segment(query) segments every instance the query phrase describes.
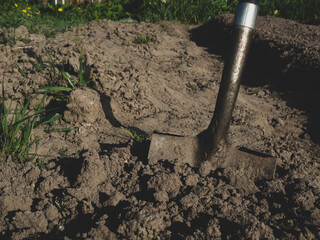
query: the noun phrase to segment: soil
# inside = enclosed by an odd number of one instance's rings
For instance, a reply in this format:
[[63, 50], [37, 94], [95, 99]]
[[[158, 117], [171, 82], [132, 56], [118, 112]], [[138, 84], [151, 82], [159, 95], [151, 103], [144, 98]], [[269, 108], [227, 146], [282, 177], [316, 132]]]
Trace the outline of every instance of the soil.
[[[46, 61], [49, 51], [58, 70], [64, 70], [76, 81], [80, 67], [79, 58], [81, 54], [85, 79], [91, 79], [90, 87], [78, 87], [64, 96], [68, 101], [58, 101], [57, 94], [50, 93], [46, 103], [46, 109], [58, 108], [57, 113], [64, 117], [52, 125], [49, 129], [70, 128], [67, 132], [47, 131], [47, 125], [34, 129], [34, 134], [39, 137], [38, 158], [44, 160], [44, 164], [34, 163], [20, 164], [5, 155], [0, 163], [0, 239], [223, 239], [320, 239], [320, 137], [319, 118], [320, 26], [303, 25], [288, 20], [272, 17], [260, 17], [231, 123], [230, 136], [233, 146], [244, 147], [274, 155], [277, 159], [276, 178], [269, 180], [247, 181], [240, 171], [233, 169], [217, 169], [192, 167], [181, 160], [171, 161], [163, 160], [150, 164], [147, 157], [151, 136], [154, 131], [194, 136], [206, 129], [212, 116], [222, 73], [224, 56], [227, 51], [231, 29], [232, 15], [220, 15], [205, 25], [191, 26], [174, 22], [148, 23], [126, 23], [106, 21], [97, 21], [71, 29], [58, 35], [53, 39], [46, 39], [43, 35], [29, 34], [25, 27], [19, 27], [15, 33], [18, 40], [12, 47], [0, 38], [0, 71], [7, 98], [15, 103], [35, 92], [39, 87], [53, 84], [46, 69], [46, 75], [36, 70], [29, 60], [36, 62], [41, 56]], [[37, 106], [41, 99], [41, 95], [32, 101], [32, 107]], [[21, 75], [15, 63], [26, 73], [25, 77]], [[59, 85], [67, 86], [67, 81], [60, 80]]]

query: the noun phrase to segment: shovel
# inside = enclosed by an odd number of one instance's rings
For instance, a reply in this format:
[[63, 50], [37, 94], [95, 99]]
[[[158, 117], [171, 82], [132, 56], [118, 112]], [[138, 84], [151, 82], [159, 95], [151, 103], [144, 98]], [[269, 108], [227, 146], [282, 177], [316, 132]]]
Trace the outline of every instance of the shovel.
[[240, 84], [240, 80], [248, 53], [255, 26], [258, 10], [259, 0], [240, 0], [237, 7], [234, 19], [231, 41], [231, 45], [225, 63], [220, 87], [216, 103], [214, 114], [208, 128], [194, 137], [169, 134], [152, 134], [148, 157], [149, 163], [154, 164], [160, 160], [164, 160], [173, 161], [177, 160], [187, 163], [193, 167], [200, 167], [202, 163], [209, 161], [212, 165], [213, 169], [222, 168], [230, 168], [244, 171], [247, 176], [253, 180], [268, 179], [274, 178], [276, 165], [276, 159], [272, 156], [247, 149], [238, 149], [231, 146], [228, 136], [233, 111], [239, 90]]

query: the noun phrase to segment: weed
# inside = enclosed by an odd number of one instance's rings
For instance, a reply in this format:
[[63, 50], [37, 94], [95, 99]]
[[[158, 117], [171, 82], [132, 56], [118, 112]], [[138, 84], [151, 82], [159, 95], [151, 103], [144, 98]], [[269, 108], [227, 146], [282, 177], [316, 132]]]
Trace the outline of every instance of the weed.
[[[48, 86], [42, 86], [38, 89], [47, 91], [54, 95], [56, 100], [61, 101], [66, 101], [66, 97], [64, 92], [69, 92], [73, 90], [77, 87], [82, 85], [83, 86], [89, 86], [94, 80], [86, 76], [84, 69], [83, 56], [83, 48], [81, 48], [79, 60], [78, 82], [74, 81], [71, 75], [63, 69], [59, 70], [50, 52], [46, 48], [46, 55], [47, 59], [45, 60], [41, 57], [36, 58], [36, 61], [29, 59], [29, 61], [33, 67], [35, 71], [36, 71], [42, 74], [47, 78], [48, 76]], [[18, 64], [13, 64], [18, 70], [23, 77], [27, 77], [27, 73], [20, 68]]]
[[195, 82], [191, 82], [190, 85], [191, 88], [193, 92], [197, 92], [198, 87], [196, 83]]
[[[43, 107], [46, 96], [46, 94], [44, 94], [39, 105], [37, 109], [33, 110], [28, 110], [29, 106], [31, 102], [35, 97], [27, 99], [21, 103], [17, 103], [14, 108], [12, 100], [7, 108], [5, 101], [4, 88], [4, 83], [3, 86], [3, 91], [0, 106], [0, 150], [1, 152], [12, 156], [14, 160], [18, 160], [19, 162], [23, 163], [34, 160], [36, 156], [37, 150], [37, 137], [32, 138], [32, 132], [34, 128], [42, 125], [50, 123], [57, 119], [53, 117], [45, 120], [41, 118], [45, 111]], [[34, 145], [35, 149], [32, 154], [30, 151]]]
[[12, 46], [16, 45], [17, 41], [19, 41], [23, 42], [27, 44], [31, 42], [31, 40], [27, 38], [20, 36], [16, 36], [16, 30], [14, 28], [10, 28], [6, 30], [7, 29], [2, 28], [0, 34], [0, 43], [2, 43], [6, 45]]
[[144, 0], [142, 4], [142, 12], [140, 16], [143, 16], [143, 18], [153, 21], [164, 20], [168, 20], [172, 21], [177, 20], [186, 23], [203, 23], [208, 21], [218, 14], [234, 12], [235, 7], [237, 1], [233, 0], [231, 1], [213, 0], [209, 1], [205, 0], [198, 0], [190, 1], [192, 0], [169, 1], [163, 1], [155, 0], [151, 1], [147, 0]]
[[22, 70], [16, 62], [14, 65], [16, 68], [17, 66], [17, 68], [19, 72], [23, 77], [27, 77], [27, 73]]
[[59, 211], [65, 219], [66, 217], [67, 219], [67, 216], [69, 212], [69, 211], [65, 205], [64, 206], [64, 201], [62, 200], [55, 200], [54, 202], [57, 207]]
[[160, 26], [161, 27], [163, 31], [168, 31], [169, 29], [168, 25], [161, 23]]
[[140, 239], [145, 239], [146, 238], [144, 233], [140, 233], [139, 235]]
[[153, 40], [148, 36], [144, 36], [138, 35], [140, 36], [136, 36], [133, 41], [133, 43], [138, 44], [147, 44]]
[[68, 148], [63, 147], [58, 150], [59, 155], [63, 156], [67, 156]]
[[[75, 82], [69, 73], [63, 70], [56, 70], [58, 69], [51, 55], [47, 49], [46, 49], [48, 61], [44, 63], [41, 57], [37, 59], [38, 62], [36, 63], [31, 60], [29, 60], [37, 71], [41, 73], [47, 73], [43, 71], [48, 68], [49, 80], [49, 86], [45, 86], [40, 88], [49, 91], [71, 91], [80, 85], [89, 86], [93, 80], [86, 77], [84, 70], [83, 55], [83, 48], [82, 46], [80, 53], [79, 59], [79, 63], [78, 82]], [[65, 84], [69, 87], [60, 86]]]
[[44, 169], [48, 167], [47, 166], [44, 159], [41, 159], [37, 161], [36, 166], [38, 166], [40, 169]]
[[84, 70], [83, 55], [83, 47], [82, 47], [80, 52], [79, 61], [79, 71], [78, 75], [79, 83], [84, 86], [89, 86], [92, 82], [93, 80], [91, 79], [87, 76], [86, 75]]
[[179, 35], [174, 33], [167, 33], [169, 37], [170, 36], [175, 37], [179, 37]]
[[77, 150], [76, 152], [69, 153], [69, 149], [64, 147], [63, 147], [59, 149], [58, 152], [61, 157], [67, 157], [78, 156], [85, 150], [81, 149]]
[[122, 131], [128, 135], [131, 139], [137, 142], [142, 142], [146, 140], [147, 136], [144, 134], [137, 133], [137, 132], [131, 129], [125, 128], [126, 127], [121, 127]]
[[[165, 1], [159, 0], [121, 0], [105, 1], [101, 4], [85, 4], [81, 5], [71, 4], [53, 6], [55, 5], [44, 6], [41, 4], [30, 4], [41, 2], [22, 0], [18, 1], [12, 0], [7, 0], [1, 5], [0, 12], [0, 28], [16, 28], [21, 25], [25, 25], [28, 29], [30, 33], [42, 33], [48, 38], [53, 37], [59, 32], [65, 31], [69, 27], [87, 23], [93, 20], [104, 19], [126, 22], [149, 21], [156, 21], [163, 20], [178, 21], [189, 24], [196, 23], [196, 24], [209, 22], [215, 16], [219, 14], [234, 13], [238, 1], [234, 0], [181, 0], [177, 1], [169, 0]], [[319, 14], [320, 10], [319, 0], [265, 0], [260, 2], [260, 15], [274, 15], [294, 20], [299, 22], [311, 24], [319, 24], [320, 20]], [[8, 39], [12, 44], [15, 40], [14, 35]]]
[[39, 88], [40, 90], [53, 91], [67, 91], [65, 92], [71, 91], [74, 89], [69, 87], [53, 86], [44, 86]]

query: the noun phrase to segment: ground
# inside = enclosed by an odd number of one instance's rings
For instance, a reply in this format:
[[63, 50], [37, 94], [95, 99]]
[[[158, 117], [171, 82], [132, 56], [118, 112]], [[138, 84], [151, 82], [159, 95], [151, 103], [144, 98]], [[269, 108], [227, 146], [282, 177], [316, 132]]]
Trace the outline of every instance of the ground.
[[[34, 130], [34, 134], [39, 137], [38, 155], [45, 165], [31, 163], [21, 164], [12, 161], [9, 156], [1, 156], [0, 169], [0, 239], [9, 239], [320, 239], [320, 174], [319, 87], [318, 83], [320, 70], [320, 26], [303, 25], [291, 21], [273, 17], [260, 17], [231, 123], [230, 136], [233, 145], [261, 151], [275, 156], [277, 160], [275, 179], [252, 182], [256, 191], [249, 191], [242, 185], [233, 184], [238, 172], [233, 169], [198, 169], [178, 160], [171, 162], [164, 160], [151, 164], [147, 157], [151, 134], [155, 131], [194, 136], [207, 128], [213, 113], [222, 73], [224, 56], [227, 51], [232, 15], [221, 15], [205, 25], [193, 26], [173, 22], [149, 23], [122, 23], [103, 20], [72, 28], [50, 40], [39, 34], [29, 34], [26, 28], [20, 26], [16, 31], [17, 43], [11, 46], [0, 39], [0, 71], [8, 101], [16, 103], [42, 86], [53, 84], [49, 74], [44, 74], [36, 70], [29, 60], [36, 62], [41, 57], [47, 61], [49, 51], [57, 69], [67, 71], [75, 81], [80, 70], [80, 54], [85, 78], [93, 80], [88, 87], [78, 86], [66, 96], [68, 101], [59, 101], [52, 92], [46, 102], [47, 110], [56, 107], [64, 119], [55, 122], [51, 128], [70, 128], [68, 132], [48, 132], [46, 124]], [[41, 94], [30, 105], [35, 106], [40, 102]], [[22, 76], [15, 63], [27, 74]], [[67, 81], [59, 81], [61, 85], [67, 86]]]

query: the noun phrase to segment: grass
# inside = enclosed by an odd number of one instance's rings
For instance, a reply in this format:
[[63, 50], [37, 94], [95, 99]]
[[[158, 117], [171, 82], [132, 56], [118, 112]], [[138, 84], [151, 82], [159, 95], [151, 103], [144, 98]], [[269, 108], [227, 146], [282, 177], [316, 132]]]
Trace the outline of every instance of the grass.
[[87, 23], [93, 20], [104, 19], [116, 20], [129, 18], [130, 14], [126, 10], [126, 6], [132, 2], [128, 0], [119, 0], [107, 1], [102, 4], [76, 5], [75, 4], [69, 5], [69, 4], [57, 6], [42, 6], [41, 1], [29, 0], [8, 0], [0, 7], [0, 28], [16, 28], [21, 25], [25, 25], [28, 29], [30, 33], [41, 33], [48, 37], [54, 37], [57, 32], [61, 32], [66, 30], [71, 26], [75, 26]]
[[[29, 61], [33, 67], [34, 70], [42, 74], [46, 78], [48, 78], [48, 86], [41, 86], [40, 89], [46, 91], [59, 93], [64, 92], [69, 92], [80, 86], [90, 86], [94, 79], [91, 79], [86, 75], [84, 70], [83, 53], [83, 48], [81, 48], [79, 59], [79, 67], [78, 78], [76, 82], [71, 75], [63, 69], [63, 67], [59, 69], [52, 56], [48, 50], [46, 50], [46, 59], [40, 57], [36, 59], [36, 61], [29, 59]], [[16, 63], [15, 66], [23, 77], [27, 77], [27, 73]], [[56, 97], [60, 97], [62, 101], [64, 96], [58, 94]]]
[[[37, 137], [33, 137], [32, 134], [33, 129], [40, 126], [45, 124], [49, 124], [57, 120], [59, 118], [56, 116], [51, 116], [48, 118], [44, 117], [45, 110], [43, 108], [46, 94], [44, 94], [38, 107], [34, 110], [29, 110], [30, 103], [36, 97], [30, 97], [29, 99], [25, 99], [22, 103], [17, 103], [14, 108], [12, 100], [7, 107], [6, 104], [4, 90], [4, 83], [3, 86], [3, 91], [0, 104], [0, 152], [11, 156], [15, 160], [21, 163], [29, 162], [35, 159], [37, 152]], [[30, 151], [34, 148], [33, 152]]]
[[[58, 68], [51, 54], [46, 49], [46, 56], [37, 58], [36, 60], [29, 59], [29, 61], [33, 67], [34, 70], [44, 75], [48, 80], [49, 85], [40, 87], [39, 91], [45, 91], [40, 103], [36, 109], [29, 109], [31, 101], [37, 96], [26, 99], [21, 103], [17, 103], [14, 108], [14, 104], [12, 101], [7, 105], [4, 90], [4, 81], [2, 87], [3, 91], [0, 103], [0, 120], [1, 124], [0, 129], [0, 152], [13, 157], [13, 159], [21, 163], [32, 161], [36, 158], [37, 150], [37, 138], [32, 136], [33, 129], [42, 125], [50, 124], [63, 117], [60, 114], [56, 115], [50, 115], [48, 111], [44, 109], [44, 104], [47, 94], [53, 95], [56, 101], [66, 101], [67, 96], [64, 92], [69, 92], [79, 86], [89, 86], [93, 80], [88, 77], [84, 72], [83, 53], [83, 49], [81, 49], [79, 59], [79, 69], [77, 82], [74, 80], [68, 72]], [[45, 132], [65, 132], [75, 130], [70, 128], [58, 128], [54, 129], [50, 128], [45, 130]], [[17, 63], [14, 65], [23, 77], [27, 77], [29, 73], [25, 72]], [[31, 154], [31, 149], [36, 149], [32, 152]], [[42, 162], [41, 166], [45, 166]]]
[[0, 42], [4, 43], [6, 45], [12, 46], [16, 45], [17, 41], [21, 41], [27, 44], [31, 42], [31, 40], [21, 36], [17, 37], [15, 31], [17, 31], [13, 28], [6, 29], [2, 28], [0, 34]]
[[[54, 97], [55, 101], [66, 101], [67, 97], [67, 93], [80, 86], [88, 86], [94, 81], [86, 75], [84, 70], [83, 53], [83, 49], [81, 49], [79, 59], [79, 71], [75, 81], [70, 74], [57, 66], [52, 56], [48, 50], [46, 50], [46, 57], [39, 57], [34, 60], [30, 59], [29, 60], [34, 70], [38, 72], [48, 79], [48, 85], [40, 87], [39, 91], [45, 91], [40, 103], [36, 109], [30, 109], [30, 103], [36, 96], [23, 100], [22, 103], [17, 103], [14, 107], [14, 102], [6, 103], [6, 99], [4, 91], [4, 81], [2, 82], [3, 86], [2, 87], [3, 91], [0, 103], [0, 152], [12, 156], [13, 159], [21, 163], [32, 161], [36, 158], [37, 154], [38, 139], [32, 136], [33, 129], [42, 125], [50, 124], [62, 118], [61, 114], [54, 115], [50, 115], [48, 111], [44, 109], [44, 103], [48, 93]], [[45, 130], [45, 132], [63, 132], [77, 130], [69, 128], [58, 128], [54, 129], [50, 128]], [[23, 77], [27, 77], [28, 73], [25, 71], [16, 63], [14, 65]], [[44, 167], [45, 165], [43, 161], [39, 166]], [[34, 148], [33, 152], [30, 151]]]
[[141, 8], [141, 12], [136, 16], [140, 20], [156, 21], [161, 20], [178, 21], [189, 24], [204, 23], [211, 20], [215, 16], [219, 14], [226, 13], [230, 13], [234, 12], [236, 5], [236, 1], [234, 0], [227, 2], [223, 0], [214, 0], [210, 1], [206, 0], [193, 0], [167, 1], [163, 0], [153, 1], [143, 0]]
[[[236, 0], [181, 0], [177, 1], [171, 0], [118, 0], [106, 1], [101, 4], [72, 5], [44, 6], [41, 4], [42, 0], [6, 0], [2, 5], [0, 9], [0, 29], [13, 29], [6, 38], [7, 44], [14, 44], [16, 41], [14, 29], [21, 25], [25, 25], [28, 29], [30, 33], [42, 33], [49, 37], [54, 37], [57, 32], [66, 31], [69, 27], [87, 23], [93, 20], [106, 19], [117, 21], [123, 20], [129, 22], [134, 20], [141, 21], [150, 21], [152, 22], [162, 20], [178, 21], [189, 24], [196, 24], [208, 22], [215, 16], [219, 14], [230, 13], [234, 13], [237, 2]], [[273, 15], [294, 20], [301, 23], [316, 24], [320, 24], [320, 7], [319, 0], [260, 0], [260, 15]], [[5, 31], [0, 31], [0, 39], [4, 38], [3, 33]]]
[[133, 43], [138, 44], [147, 44], [153, 40], [148, 36], [142, 35], [144, 36], [138, 35], [140, 36], [136, 36], [133, 41]]
[[121, 127], [122, 131], [126, 134], [133, 140], [137, 142], [142, 142], [146, 140], [147, 138], [147, 136], [143, 134], [138, 133], [135, 131], [131, 129], [123, 127]]
[[69, 211], [67, 207], [66, 207], [62, 198], [66, 196], [65, 192], [62, 192], [60, 197], [56, 197], [54, 201], [54, 203], [57, 208], [63, 217], [63, 218], [67, 218], [69, 214]]

